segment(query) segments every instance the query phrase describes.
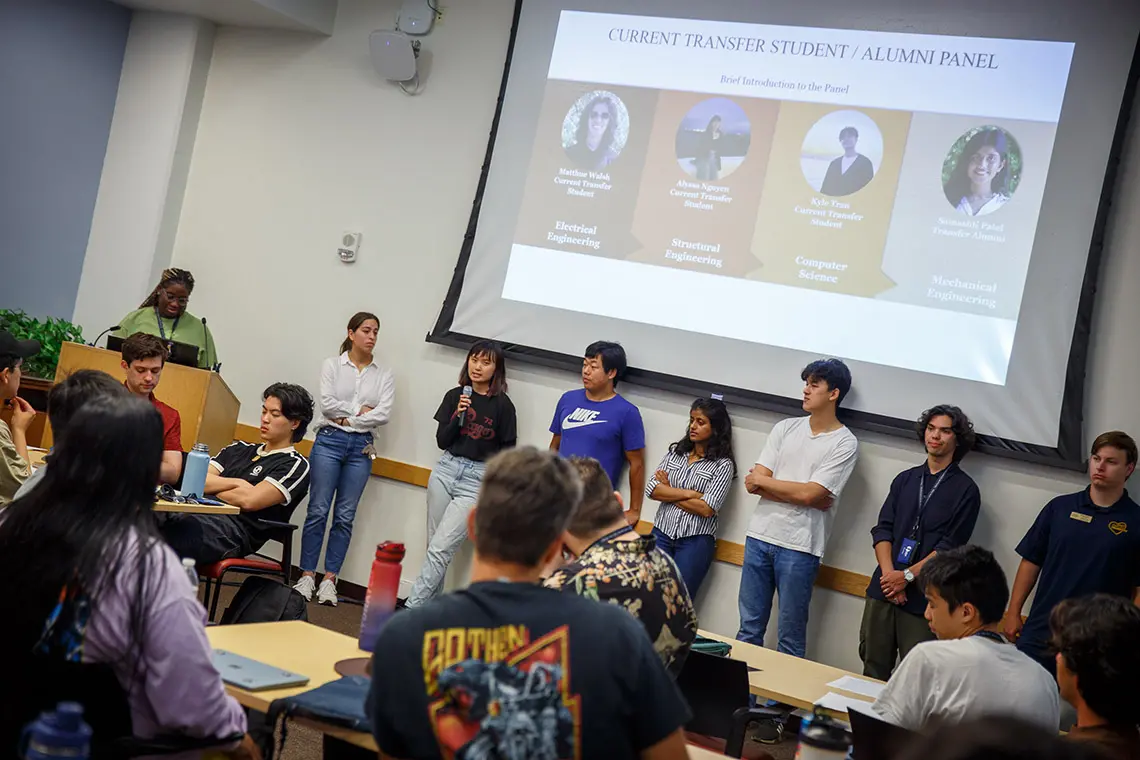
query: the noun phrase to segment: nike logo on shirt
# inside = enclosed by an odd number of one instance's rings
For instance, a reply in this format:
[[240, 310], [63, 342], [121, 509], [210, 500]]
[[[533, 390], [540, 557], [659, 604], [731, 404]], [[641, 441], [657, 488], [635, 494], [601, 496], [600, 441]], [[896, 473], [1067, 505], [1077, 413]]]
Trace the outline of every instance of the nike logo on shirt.
[[606, 422], [605, 420], [597, 419], [600, 411], [578, 408], [561, 420], [563, 430], [573, 429]]

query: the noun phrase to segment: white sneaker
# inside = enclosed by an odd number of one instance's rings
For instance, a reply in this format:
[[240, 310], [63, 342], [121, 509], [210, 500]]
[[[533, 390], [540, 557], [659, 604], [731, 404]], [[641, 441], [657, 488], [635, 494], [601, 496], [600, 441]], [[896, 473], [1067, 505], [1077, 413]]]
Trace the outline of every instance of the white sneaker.
[[304, 597], [307, 602], [311, 602], [316, 585], [313, 577], [308, 575], [303, 575], [297, 583], [292, 587]]
[[319, 586], [317, 593], [317, 601], [321, 604], [327, 604], [335, 607], [338, 601], [335, 580], [329, 579], [324, 579]]

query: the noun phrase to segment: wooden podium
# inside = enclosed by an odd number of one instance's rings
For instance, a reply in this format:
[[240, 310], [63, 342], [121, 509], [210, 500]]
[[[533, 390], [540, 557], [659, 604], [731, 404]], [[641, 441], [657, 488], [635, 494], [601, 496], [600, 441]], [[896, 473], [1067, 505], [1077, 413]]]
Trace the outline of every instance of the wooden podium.
[[[188, 452], [196, 442], [207, 443], [212, 455], [233, 441], [240, 405], [238, 400], [220, 375], [210, 371], [167, 363], [155, 393], [157, 398], [177, 410], [181, 418], [181, 441], [183, 450]], [[56, 384], [78, 369], [100, 370], [121, 381], [125, 381], [125, 371], [122, 367], [120, 353], [74, 343], [63, 343], [55, 377]], [[50, 447], [52, 438], [49, 425], [44, 433], [42, 446]]]

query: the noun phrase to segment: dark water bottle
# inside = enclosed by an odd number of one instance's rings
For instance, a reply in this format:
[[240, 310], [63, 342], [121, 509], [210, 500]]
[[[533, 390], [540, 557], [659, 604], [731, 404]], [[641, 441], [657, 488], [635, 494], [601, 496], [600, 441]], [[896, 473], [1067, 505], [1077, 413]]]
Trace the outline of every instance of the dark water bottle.
[[85, 760], [89, 757], [92, 729], [83, 720], [83, 707], [77, 703], [63, 702], [58, 705], [55, 711], [45, 711], [34, 721], [25, 727], [21, 737], [20, 748], [20, 756], [26, 760], [56, 760], [63, 758], [70, 760]]
[[851, 734], [844, 725], [826, 715], [821, 708], [816, 707], [809, 721], [801, 724], [799, 745], [795, 756], [796, 760], [844, 760], [848, 755], [851, 745]]

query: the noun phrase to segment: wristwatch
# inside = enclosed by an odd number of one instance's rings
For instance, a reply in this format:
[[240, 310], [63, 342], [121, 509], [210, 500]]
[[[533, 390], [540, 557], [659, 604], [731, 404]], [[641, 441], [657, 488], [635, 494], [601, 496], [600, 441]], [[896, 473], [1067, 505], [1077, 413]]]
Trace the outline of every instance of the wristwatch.
[[908, 568], [903, 571], [903, 576], [907, 583], [912, 583], [915, 581], [915, 577], [911, 570]]

